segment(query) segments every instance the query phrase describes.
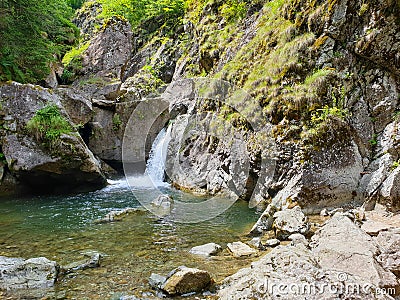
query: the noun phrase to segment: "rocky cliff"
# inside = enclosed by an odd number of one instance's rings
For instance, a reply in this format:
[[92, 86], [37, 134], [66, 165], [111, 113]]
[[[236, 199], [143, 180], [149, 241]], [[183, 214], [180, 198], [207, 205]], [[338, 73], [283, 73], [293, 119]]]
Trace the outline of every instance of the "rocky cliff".
[[[160, 96], [170, 103], [168, 111], [158, 119], [149, 136], [146, 151], [157, 133], [171, 118], [173, 139], [169, 148], [167, 174], [176, 187], [211, 194], [234, 191], [237, 196], [251, 201], [252, 205], [277, 209], [298, 203], [305, 211], [316, 212], [323, 208], [365, 203], [369, 209], [378, 201], [394, 211], [399, 209], [398, 119], [400, 46], [400, 10], [398, 1], [253, 1], [239, 5], [214, 0], [189, 3], [183, 21], [166, 31], [161, 18], [153, 18], [132, 29], [128, 21], [121, 17], [99, 20], [102, 5], [89, 1], [78, 13], [74, 22], [81, 28], [82, 40], [78, 53], [66, 65], [61, 81], [70, 85], [55, 87], [55, 93], [63, 99], [63, 105], [74, 123], [80, 125], [82, 138], [95, 156], [117, 169], [121, 169], [124, 129], [132, 112], [144, 98], [153, 99]], [[212, 92], [184, 87], [186, 78], [206, 77], [211, 83], [220, 80], [229, 87], [225, 92], [208, 86]], [[232, 102], [235, 90], [244, 93], [239, 101]], [[2, 147], [8, 163], [12, 160], [2, 141]], [[190, 131], [188, 125], [197, 126], [197, 131]], [[249, 111], [258, 113], [256, 122]], [[165, 90], [165, 84], [171, 84], [169, 89]], [[229, 97], [216, 99], [220, 95]]]

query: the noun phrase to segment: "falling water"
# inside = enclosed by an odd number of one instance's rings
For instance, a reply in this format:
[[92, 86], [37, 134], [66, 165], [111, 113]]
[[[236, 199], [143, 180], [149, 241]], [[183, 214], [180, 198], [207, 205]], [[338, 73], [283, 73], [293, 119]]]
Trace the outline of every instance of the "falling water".
[[164, 127], [157, 136], [153, 143], [152, 147], [147, 164], [146, 173], [151, 179], [155, 185], [159, 186], [160, 185], [164, 185], [164, 175], [168, 145], [170, 140], [170, 136], [171, 126], [168, 126], [167, 131]]

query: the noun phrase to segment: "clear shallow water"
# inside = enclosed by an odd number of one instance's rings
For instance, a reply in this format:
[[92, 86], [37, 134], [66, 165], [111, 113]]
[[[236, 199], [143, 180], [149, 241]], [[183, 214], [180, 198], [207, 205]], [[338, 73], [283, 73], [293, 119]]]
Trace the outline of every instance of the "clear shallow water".
[[[258, 217], [253, 210], [248, 209], [248, 204], [244, 202], [237, 202], [229, 209], [219, 216], [211, 220], [195, 224], [181, 224], [167, 218], [161, 219], [147, 212], [138, 212], [119, 222], [97, 225], [92, 222], [102, 217], [110, 211], [127, 207], [140, 207], [124, 179], [99, 191], [72, 196], [62, 197], [51, 196], [14, 199], [0, 199], [0, 255], [29, 258], [43, 256], [56, 261], [62, 265], [82, 259], [82, 252], [90, 250], [98, 251], [108, 255], [103, 258], [100, 268], [78, 272], [70, 278], [66, 278], [57, 284], [55, 290], [57, 295], [65, 295], [66, 299], [118, 299], [119, 295], [140, 295], [150, 291], [147, 280], [151, 273], [166, 274], [177, 266], [183, 265], [208, 270], [217, 282], [250, 264], [251, 259], [235, 259], [225, 252], [211, 259], [203, 259], [187, 253], [191, 247], [210, 242], [215, 242], [225, 246], [229, 241], [246, 240], [245, 236]], [[202, 198], [180, 192], [164, 186], [162, 191], [184, 201], [201, 201]], [[138, 185], [137, 192], [146, 194], [149, 189]]]

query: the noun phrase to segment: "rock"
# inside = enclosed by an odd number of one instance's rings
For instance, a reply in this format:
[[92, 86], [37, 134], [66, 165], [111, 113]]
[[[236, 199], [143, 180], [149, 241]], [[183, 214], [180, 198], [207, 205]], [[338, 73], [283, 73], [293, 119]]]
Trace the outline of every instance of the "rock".
[[[222, 284], [218, 292], [219, 298], [223, 300], [246, 299], [283, 299], [294, 300], [303, 297], [308, 300], [331, 299], [337, 299], [337, 296], [331, 292], [330, 287], [334, 288], [341, 284], [340, 279], [343, 275], [339, 272], [335, 270], [331, 270], [321, 269], [315, 260], [311, 251], [301, 245], [293, 246], [289, 245], [287, 246], [280, 246], [274, 249], [258, 261], [253, 263], [250, 268], [241, 269], [235, 274], [225, 279]], [[351, 289], [343, 289], [341, 296], [347, 299], [361, 299], [365, 300], [380, 299], [390, 299], [392, 297], [376, 294], [376, 287], [355, 276], [348, 274], [346, 282], [349, 286], [353, 285], [362, 287], [366, 286], [366, 290], [360, 289], [360, 293], [353, 293]]]
[[91, 268], [96, 268], [100, 266], [100, 264], [101, 254], [97, 252], [90, 252], [89, 255], [85, 255], [85, 256], [89, 256], [89, 259], [86, 259], [71, 263], [67, 265], [63, 266], [60, 267], [60, 273], [61, 275], [65, 275], [76, 271], [83, 270]]
[[274, 217], [273, 217], [278, 208], [271, 204], [265, 209], [265, 210], [250, 231], [249, 235], [259, 235], [263, 233], [272, 229], [272, 226], [274, 221]]
[[336, 214], [337, 213], [343, 213], [344, 211], [344, 209], [342, 208], [337, 208], [335, 209], [334, 209], [328, 212], [329, 216], [332, 216]]
[[200, 292], [208, 287], [211, 283], [211, 277], [209, 273], [205, 271], [197, 269], [192, 268], [188, 268], [183, 266], [178, 268], [172, 272], [171, 272], [166, 281], [163, 285], [161, 289], [171, 295], [192, 293], [193, 292]]
[[209, 243], [191, 248], [189, 252], [193, 254], [202, 256], [206, 256], [206, 257], [218, 254], [222, 249], [223, 248], [219, 245], [215, 243]]
[[281, 211], [276, 212], [273, 216], [275, 220], [274, 219], [273, 227], [276, 232], [276, 236], [280, 239], [286, 239], [290, 235], [294, 233], [298, 233], [305, 234], [309, 231], [310, 226], [307, 221], [307, 217], [303, 213], [300, 207], [297, 206], [291, 209], [285, 209]]
[[166, 281], [168, 279], [164, 276], [162, 276], [158, 274], [152, 273], [150, 277], [149, 278], [149, 284], [152, 288], [157, 289], [161, 289], [161, 288]]
[[253, 239], [246, 243], [251, 246], [252, 246], [252, 247], [257, 249], [262, 250], [264, 249], [264, 245], [262, 244], [261, 239], [260, 237], [254, 237]]
[[36, 289], [53, 287], [58, 275], [58, 266], [56, 262], [48, 260], [49, 259], [43, 257], [33, 258], [27, 260], [20, 258], [11, 258], [0, 256], [0, 289], [8, 290], [25, 289]]
[[268, 247], [275, 247], [279, 245], [280, 245], [280, 240], [276, 239], [268, 239], [268, 240], [264, 242], [264, 245]]
[[347, 217], [337, 212], [330, 220], [328, 220], [320, 230], [315, 233], [311, 240], [312, 251], [321, 267], [327, 269], [334, 269], [338, 271], [359, 276], [364, 280], [373, 284], [374, 286], [382, 288], [387, 287], [398, 288], [399, 284], [394, 274], [386, 270], [379, 265], [376, 259], [379, 254], [379, 248], [370, 236], [362, 230]]
[[379, 247], [381, 254], [377, 257], [377, 261], [382, 265], [384, 269], [389, 270], [394, 273], [398, 277], [400, 277], [400, 232], [398, 228], [397, 229], [393, 229], [386, 231], [380, 232], [375, 239]]
[[308, 242], [304, 235], [297, 233], [295, 234], [291, 234], [287, 239], [291, 241], [291, 245], [295, 246], [299, 244], [301, 244], [307, 247], [309, 243]]
[[[34, 188], [36, 192], [68, 192], [93, 190], [104, 186], [106, 181], [99, 162], [88, 148], [78, 133], [74, 130], [69, 134], [61, 134], [57, 142], [57, 147], [52, 148], [43, 146], [42, 142], [26, 131], [26, 123], [46, 104], [53, 104], [59, 107], [61, 113], [69, 123], [70, 121], [61, 103], [61, 98], [51, 90], [28, 84], [21, 84], [13, 82], [0, 85], [0, 92], [3, 111], [6, 119], [4, 128], [8, 128], [8, 130], [1, 129], [0, 144], [8, 163], [8, 169], [13, 176], [17, 177], [21, 185]], [[74, 124], [70, 123], [72, 128]]]
[[94, 114], [93, 108], [89, 96], [86, 95], [79, 90], [75, 90], [71, 88], [60, 88], [54, 91], [60, 96], [60, 100], [68, 115], [75, 124], [84, 125], [88, 123], [92, 118]]
[[115, 101], [100, 99], [92, 99], [93, 106], [99, 107], [99, 108], [112, 110], [115, 109], [116, 105], [116, 103]]
[[154, 208], [154, 212], [158, 215], [160, 216], [164, 216], [170, 214], [172, 209], [173, 201], [171, 197], [167, 195], [159, 195], [158, 197], [151, 202], [151, 206]]
[[321, 216], [325, 217], [329, 215], [328, 212], [329, 211], [325, 208], [321, 210], [320, 215]]
[[234, 257], [238, 257], [249, 256], [253, 255], [257, 253], [257, 251], [245, 244], [241, 242], [234, 242], [232, 243], [228, 243], [227, 246], [229, 250], [233, 255]]
[[[393, 274], [383, 269], [374, 258], [379, 252], [373, 240], [348, 218], [340, 214], [336, 214], [316, 233], [310, 250], [302, 243], [294, 243], [294, 245], [278, 246], [258, 261], [252, 263], [250, 268], [241, 269], [235, 274], [225, 279], [220, 287], [218, 295], [221, 300], [248, 299], [296, 299], [303, 298], [308, 300], [331, 299], [337, 299], [338, 294], [334, 292], [340, 288], [340, 297], [347, 299], [393, 299], [394, 294], [383, 294], [381, 288], [385, 287], [391, 293], [395, 291], [388, 288], [398, 288], [398, 283]], [[382, 236], [383, 243], [396, 239]], [[302, 240], [300, 235], [295, 235]]]
[[130, 55], [132, 48], [132, 42], [131, 44], [132, 34], [131, 27], [129, 22], [119, 17], [113, 16], [115, 17], [110, 18], [96, 36], [91, 39], [90, 44], [86, 51], [83, 53], [82, 66], [82, 73], [94, 77], [100, 77], [112, 79], [116, 78], [120, 78], [122, 70]]
[[362, 224], [361, 229], [363, 230], [368, 234], [372, 236], [377, 236], [381, 231], [385, 231], [393, 227], [393, 226], [390, 225], [379, 221], [369, 220], [367, 220]]
[[94, 221], [94, 223], [100, 224], [103, 223], [107, 223], [111, 222], [120, 221], [127, 215], [146, 211], [142, 208], [126, 208], [124, 209], [118, 210], [114, 210], [108, 213], [102, 218]]

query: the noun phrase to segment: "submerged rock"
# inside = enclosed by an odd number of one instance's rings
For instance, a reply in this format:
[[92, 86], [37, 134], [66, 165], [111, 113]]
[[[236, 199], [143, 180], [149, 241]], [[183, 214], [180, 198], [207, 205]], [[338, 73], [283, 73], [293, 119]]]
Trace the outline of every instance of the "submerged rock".
[[231, 243], [228, 243], [227, 245], [228, 249], [232, 254], [234, 257], [238, 257], [249, 256], [256, 254], [257, 252], [256, 250], [241, 242], [235, 242]]
[[210, 243], [202, 245], [193, 247], [188, 251], [192, 254], [208, 257], [214, 255], [218, 254], [222, 249], [223, 248], [219, 245], [215, 243]]
[[211, 284], [212, 280], [210, 274], [205, 271], [193, 268], [188, 268], [183, 266], [176, 269], [169, 274], [166, 281], [161, 288], [166, 292], [171, 295], [181, 294], [179, 295], [195, 292], [200, 292], [207, 288]]
[[64, 275], [75, 271], [88, 269], [91, 268], [96, 268], [100, 266], [101, 253], [93, 252], [88, 254], [90, 254], [91, 255], [86, 255], [84, 256], [89, 256], [91, 258], [82, 260], [63, 266], [60, 267], [60, 274]]
[[139, 212], [145, 212], [145, 209], [141, 208], [127, 208], [119, 210], [114, 210], [105, 215], [103, 218], [93, 221], [97, 224], [106, 223], [120, 221], [127, 215]]
[[0, 289], [8, 290], [25, 289], [39, 289], [53, 287], [57, 278], [59, 267], [55, 261], [51, 261], [46, 258], [42, 257], [27, 259], [27, 260], [20, 258], [12, 258], [0, 256]]
[[303, 213], [300, 207], [298, 206], [291, 209], [285, 209], [274, 214], [274, 219], [273, 228], [275, 229], [276, 235], [279, 239], [286, 239], [290, 235], [296, 233], [306, 234], [309, 231], [310, 225], [307, 220], [307, 217]]
[[158, 197], [151, 202], [151, 206], [155, 209], [154, 210], [153, 212], [160, 216], [165, 216], [170, 214], [172, 209], [173, 201], [173, 200], [170, 196], [166, 195], [159, 195]]

